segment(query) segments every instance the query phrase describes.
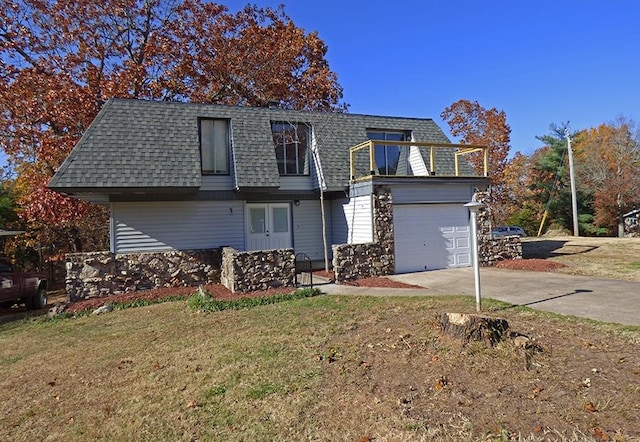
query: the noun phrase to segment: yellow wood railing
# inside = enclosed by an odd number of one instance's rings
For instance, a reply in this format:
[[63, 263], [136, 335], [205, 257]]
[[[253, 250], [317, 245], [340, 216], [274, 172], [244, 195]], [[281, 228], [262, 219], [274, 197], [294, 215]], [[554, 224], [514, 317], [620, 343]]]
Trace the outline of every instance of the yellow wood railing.
[[[482, 176], [488, 177], [488, 150], [487, 146], [479, 145], [459, 144], [435, 143], [408, 141], [393, 141], [369, 140], [350, 148], [350, 172], [351, 180], [356, 180], [356, 153], [364, 150], [368, 151], [368, 157], [369, 169], [368, 174], [362, 176], [381, 175], [376, 172], [375, 149], [375, 145], [398, 146], [402, 149], [409, 149], [412, 147], [416, 147], [420, 150], [421, 156], [424, 160], [423, 149], [429, 148], [429, 171], [430, 175], [437, 175], [437, 167], [435, 155], [436, 149], [447, 149], [453, 151], [454, 159], [455, 176], [460, 176], [460, 157], [466, 155], [477, 152], [482, 152], [483, 156], [483, 172]], [[402, 176], [397, 174], [388, 176]], [[414, 175], [404, 175], [407, 176], [416, 176]]]

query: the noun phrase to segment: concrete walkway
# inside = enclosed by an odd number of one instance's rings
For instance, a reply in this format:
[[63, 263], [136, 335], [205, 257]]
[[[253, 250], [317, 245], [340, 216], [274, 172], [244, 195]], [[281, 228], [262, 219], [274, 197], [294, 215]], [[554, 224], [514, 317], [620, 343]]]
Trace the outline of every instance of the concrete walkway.
[[[640, 326], [640, 283], [551, 273], [492, 268], [480, 268], [482, 298], [491, 298], [516, 305], [525, 306], [540, 310], [592, 319], [600, 321]], [[462, 268], [422, 272], [389, 276], [390, 279], [423, 287], [419, 289], [366, 288], [332, 284], [325, 284], [318, 286], [322, 291], [329, 294], [388, 296], [421, 296], [464, 295], [475, 296], [473, 268]]]

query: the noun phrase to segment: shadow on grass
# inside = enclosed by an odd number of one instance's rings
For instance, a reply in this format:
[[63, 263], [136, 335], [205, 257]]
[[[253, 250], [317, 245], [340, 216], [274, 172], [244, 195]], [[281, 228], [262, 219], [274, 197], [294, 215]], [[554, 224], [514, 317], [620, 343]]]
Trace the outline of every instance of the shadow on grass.
[[585, 253], [592, 251], [598, 248], [598, 246], [584, 245], [577, 245], [567, 244], [568, 241], [562, 240], [535, 240], [531, 241], [522, 241], [522, 253], [524, 259], [536, 258], [541, 259], [545, 259], [556, 256], [560, 256], [573, 255]]
[[48, 311], [48, 307], [40, 310], [28, 310], [24, 307], [14, 307], [12, 308], [4, 308], [0, 309], [0, 325], [12, 322], [17, 321], [23, 320], [27, 318], [39, 316], [45, 316]]
[[536, 240], [534, 241], [522, 241], [522, 254], [524, 259], [536, 258], [545, 259], [557, 255], [555, 252], [563, 247], [568, 241], [554, 240]]

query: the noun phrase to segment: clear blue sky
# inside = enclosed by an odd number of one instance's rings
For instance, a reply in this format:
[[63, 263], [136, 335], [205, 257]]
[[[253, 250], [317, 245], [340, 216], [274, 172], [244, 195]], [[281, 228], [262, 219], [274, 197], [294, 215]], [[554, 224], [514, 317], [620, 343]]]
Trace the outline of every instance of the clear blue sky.
[[[310, 32], [315, 30], [328, 46], [327, 59], [344, 89], [344, 100], [350, 104], [350, 112], [357, 113], [434, 118], [446, 132], [449, 127], [438, 118], [444, 108], [461, 98], [477, 101], [486, 108], [495, 107], [506, 112], [511, 129], [512, 153], [519, 151], [529, 154], [542, 144], [534, 137], [548, 133], [550, 124], [569, 121], [573, 131], [613, 121], [618, 115], [640, 121], [640, 0], [517, 0], [503, 1], [439, 0], [390, 1], [372, 0], [264, 0], [251, 2], [261, 6], [276, 6], [281, 3], [296, 25]], [[233, 12], [244, 6], [247, 1], [221, 1]]]

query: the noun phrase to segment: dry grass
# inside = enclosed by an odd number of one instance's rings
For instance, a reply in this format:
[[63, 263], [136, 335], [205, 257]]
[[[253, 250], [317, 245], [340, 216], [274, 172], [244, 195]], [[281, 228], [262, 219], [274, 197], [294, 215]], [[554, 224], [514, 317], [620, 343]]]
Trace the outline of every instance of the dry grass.
[[640, 238], [622, 238], [543, 237], [539, 238], [523, 238], [523, 251], [524, 257], [537, 258], [546, 258], [567, 265], [566, 268], [558, 270], [559, 273], [609, 278], [631, 281], [640, 281]]
[[[66, 320], [27, 319], [0, 325], [0, 440], [32, 441], [137, 440], [358, 440], [391, 441], [420, 440], [545, 441], [640, 441], [640, 328], [607, 325], [518, 309], [486, 300], [485, 308], [492, 314], [507, 318], [512, 329], [534, 338], [537, 346], [525, 351], [506, 341], [491, 349], [472, 344], [466, 346], [441, 335], [436, 318], [442, 311], [472, 312], [473, 300], [455, 297], [429, 298], [318, 297], [247, 309], [202, 314], [190, 311], [185, 300]], [[588, 238], [562, 238], [525, 239], [525, 253], [568, 265], [562, 272], [640, 281], [640, 239]]]
[[640, 331], [636, 328], [606, 327], [503, 306], [487, 301], [487, 308], [508, 319], [512, 328], [536, 338], [542, 350], [527, 357], [508, 342], [489, 349], [474, 344], [465, 346], [440, 335], [435, 317], [443, 311], [473, 311], [473, 301], [467, 298], [352, 298], [323, 296], [242, 310], [203, 314], [190, 311], [185, 300], [119, 311], [104, 315], [54, 321], [30, 320], [0, 325], [0, 415], [0, 440], [354, 440], [369, 436], [377, 442], [394, 440], [601, 440], [600, 435], [638, 441], [640, 424]]

